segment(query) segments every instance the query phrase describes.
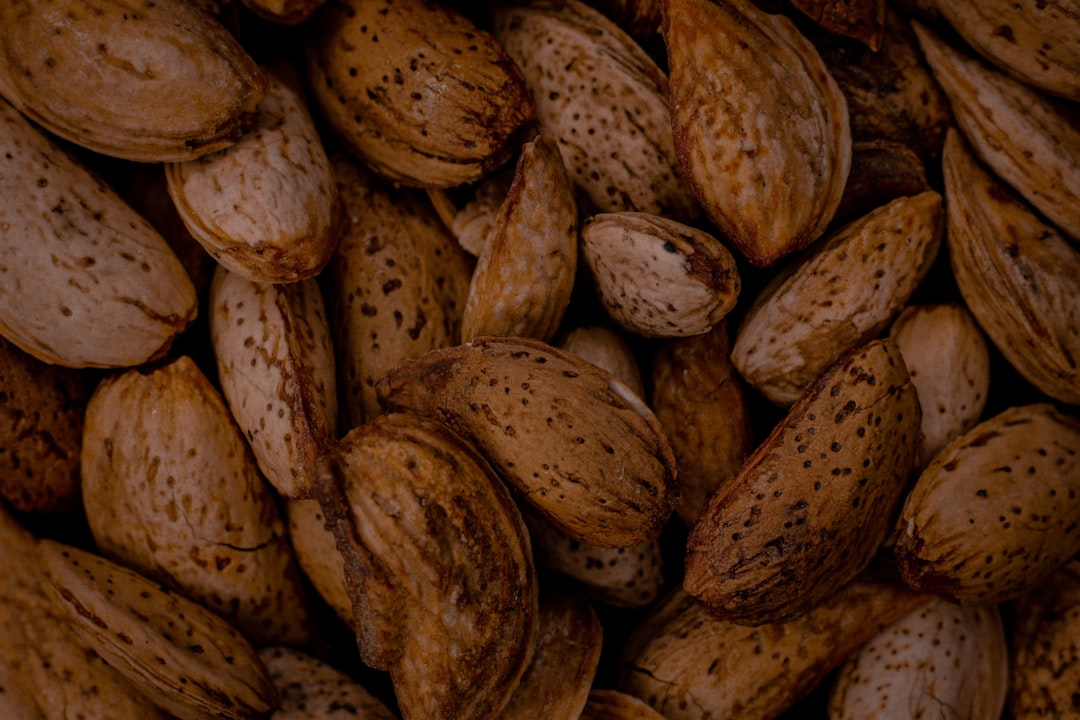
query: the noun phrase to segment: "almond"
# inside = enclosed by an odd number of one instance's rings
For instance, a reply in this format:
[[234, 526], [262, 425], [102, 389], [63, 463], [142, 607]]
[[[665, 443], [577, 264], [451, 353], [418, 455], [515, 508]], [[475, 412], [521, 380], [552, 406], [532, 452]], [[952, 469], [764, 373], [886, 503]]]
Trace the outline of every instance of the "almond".
[[327, 1], [325, 0], [244, 0], [244, 4], [257, 15], [272, 22], [290, 26], [298, 25], [307, 19]]
[[840, 201], [851, 163], [851, 137], [846, 100], [811, 43], [783, 16], [764, 13], [748, 0], [718, 3], [709, 0], [673, 0], [668, 2], [663, 28], [669, 63], [672, 125], [680, 169], [708, 217], [739, 252], [757, 267], [771, 266], [783, 256], [808, 246], [825, 231]]
[[991, 604], [1009, 600], [1040, 587], [1050, 574], [1080, 550], [1080, 505], [1075, 501], [1078, 492], [1077, 449], [1080, 445], [1080, 421], [1044, 403], [1008, 407], [947, 444], [924, 470], [906, 498], [897, 525], [896, 557], [904, 581], [914, 588], [936, 594], [962, 605]]
[[[74, 367], [129, 367], [163, 356], [197, 313], [195, 290], [182, 265], [162, 237], [111, 190], [5, 102], [0, 101], [0, 273], [6, 279], [0, 286], [0, 334], [42, 361]], [[25, 4], [4, 3], [2, 13]], [[15, 27], [5, 20], [0, 27]]]
[[589, 694], [588, 700], [578, 720], [664, 720], [663, 716], [658, 713], [642, 700], [628, 694], [609, 689], [593, 689]]
[[565, 335], [559, 343], [559, 347], [588, 361], [612, 374], [640, 397], [644, 398], [646, 393], [641, 370], [633, 349], [620, 332], [601, 325], [578, 326]]
[[0, 94], [50, 132], [96, 152], [142, 162], [185, 160], [228, 147], [250, 127], [256, 107], [266, 93], [266, 81], [257, 65], [235, 39], [213, 16], [186, 0], [156, 0], [151, 4], [129, 0], [103, 0], [91, 6], [68, 0], [12, 0], [0, 6]]
[[427, 188], [426, 192], [440, 218], [457, 240], [459, 245], [471, 255], [478, 258], [490, 237], [496, 216], [506, 199], [516, 174], [516, 166], [507, 164], [471, 186], [464, 186], [458, 191], [467, 190], [466, 198], [457, 202], [446, 189]]
[[899, 197], [917, 195], [931, 189], [923, 162], [912, 148], [904, 144], [885, 140], [853, 142], [852, 165], [842, 198], [834, 217], [835, 223], [846, 223], [863, 216]]
[[341, 620], [353, 627], [352, 601], [350, 597], [344, 557], [338, 548], [332, 531], [327, 527], [326, 520], [319, 502], [314, 499], [286, 499], [285, 504], [290, 536], [298, 565], [315, 590]]
[[304, 48], [306, 71], [313, 96], [327, 124], [353, 153], [382, 176], [406, 185], [424, 187], [450, 187], [480, 179], [508, 160], [519, 144], [519, 135], [534, 120], [534, 107], [519, 69], [496, 39], [451, 6], [418, 0], [341, 0], [326, 4], [305, 23]]
[[865, 569], [886, 537], [919, 456], [920, 409], [916, 393], [897, 347], [890, 340], [875, 340], [841, 357], [809, 389], [731, 478], [714, 493], [690, 532], [683, 587], [718, 617], [747, 624], [787, 621], [812, 609]]
[[783, 405], [792, 403], [820, 373], [846, 351], [878, 336], [896, 317], [932, 267], [940, 247], [945, 221], [941, 195], [929, 190], [914, 197], [899, 198], [834, 231], [773, 278], [753, 302], [739, 328], [732, 351], [732, 361], [744, 379], [774, 403]]
[[281, 697], [281, 706], [272, 715], [272, 720], [317, 720], [341, 718], [359, 718], [363, 720], [392, 720], [396, 717], [384, 703], [346, 673], [307, 653], [286, 647], [273, 646], [258, 650], [258, 655], [268, 672]]
[[521, 497], [564, 533], [582, 542], [611, 547], [632, 546], [658, 536], [678, 500], [674, 461], [669, 444], [655, 418], [644, 402], [613, 376], [581, 358], [532, 339], [484, 337], [467, 344], [429, 352], [420, 358], [402, 363], [377, 382], [379, 401], [388, 409], [407, 410], [442, 421], [472, 443]]
[[812, 19], [823, 30], [859, 40], [873, 51], [879, 50], [885, 35], [885, 18], [887, 5], [885, 0], [799, 0], [793, 0], [792, 4]]
[[260, 104], [252, 130], [227, 149], [186, 162], [172, 163], [165, 168], [169, 194], [191, 235], [222, 265], [231, 271], [260, 283], [294, 282], [315, 276], [330, 259], [338, 240], [341, 218], [337, 191], [332, 170], [315, 125], [299, 92], [268, 71], [269, 90]]

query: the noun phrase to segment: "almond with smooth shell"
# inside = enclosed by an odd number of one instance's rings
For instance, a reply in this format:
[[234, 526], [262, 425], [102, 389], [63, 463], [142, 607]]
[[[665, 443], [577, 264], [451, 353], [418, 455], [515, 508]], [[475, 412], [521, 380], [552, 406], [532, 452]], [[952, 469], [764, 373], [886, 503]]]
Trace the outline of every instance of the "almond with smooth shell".
[[339, 444], [316, 483], [317, 497], [344, 558], [360, 656], [371, 668], [388, 669], [404, 719], [485, 718], [497, 716], [509, 700], [533, 654], [537, 630], [537, 582], [527, 530], [509, 492], [475, 450], [446, 427], [411, 414], [388, 413], [350, 431]]
[[472, 269], [469, 259], [440, 221], [426, 196], [412, 189], [396, 189], [344, 156], [335, 156], [333, 163], [348, 221], [328, 270], [327, 300], [334, 337], [344, 431], [376, 416], [380, 410], [374, 389], [375, 381], [401, 361], [460, 342], [462, 316], [469, 290]]
[[[195, 291], [186, 271], [160, 234], [105, 185], [7, 103], [0, 100], [0, 276], [0, 333], [26, 352], [46, 362], [73, 367], [128, 367], [161, 357], [198, 312]], [[5, 13], [13, 4], [3, 4]]]
[[747, 0], [719, 3], [708, 0], [670, 0], [664, 20], [663, 33], [668, 53], [672, 123], [680, 170], [711, 221], [734, 247], [756, 267], [769, 267], [788, 254], [806, 247], [825, 231], [839, 203], [850, 168], [852, 142], [846, 100], [813, 46], [785, 16], [764, 13]]
[[135, 0], [106, 0], [90, 5], [62, 0], [11, 0], [0, 5], [0, 94], [50, 132], [96, 152], [139, 162], [169, 161], [190, 159], [232, 145], [251, 125], [253, 115], [267, 88], [265, 76], [239, 43], [213, 16], [186, 0], [155, 0], [152, 4]]
[[683, 587], [718, 617], [749, 625], [785, 621], [807, 612], [845, 585], [867, 566], [886, 537], [919, 457], [920, 405], [898, 348], [889, 340], [875, 340], [844, 355], [817, 380], [731, 478], [714, 493], [689, 534]]
[[574, 0], [521, 0], [498, 7], [493, 15], [494, 34], [520, 66], [536, 106], [538, 130], [556, 141], [572, 180], [589, 206], [601, 212], [640, 211], [691, 223], [701, 212], [678, 170], [667, 95], [667, 79], [653, 58], [626, 32], [593, 7]]
[[699, 720], [703, 718], [739, 718], [743, 720], [768, 720], [775, 719], [818, 686], [846, 658], [884, 627], [931, 598], [869, 571], [815, 607], [810, 613], [789, 622], [750, 627], [713, 618], [703, 606], [677, 587], [655, 607], [628, 638], [621, 657], [617, 690], [639, 697], [668, 720]]
[[577, 356], [532, 339], [483, 337], [466, 344], [435, 351], [399, 365], [376, 383], [380, 402], [388, 409], [407, 410], [441, 420], [473, 444], [525, 501], [566, 534], [585, 543], [613, 547], [635, 545], [659, 536], [679, 497], [671, 448], [655, 417], [642, 400], [610, 374]]
[[556, 145], [542, 136], [523, 145], [509, 193], [498, 210], [472, 276], [462, 321], [462, 340], [481, 335], [530, 336], [548, 342], [554, 336], [570, 302], [578, 261], [578, 213], [571, 183]]
[[83, 501], [91, 531], [101, 553], [203, 603], [241, 629], [255, 643], [302, 644], [310, 640], [312, 629], [305, 597], [288, 538], [271, 489], [259, 473], [254, 458], [222, 398], [190, 358], [184, 356], [164, 366], [134, 369], [100, 382], [87, 407], [82, 453]]
[[644, 701], [634, 696], [611, 689], [593, 689], [589, 694], [588, 700], [578, 720], [664, 720], [664, 717], [654, 710]]
[[366, 688], [346, 673], [308, 653], [287, 647], [271, 646], [259, 650], [258, 655], [268, 672], [281, 697], [281, 705], [271, 716], [272, 720], [321, 720], [325, 719], [392, 720], [396, 717], [386, 705]]
[[171, 591], [131, 569], [84, 550], [51, 540], [40, 540], [40, 558], [49, 593], [71, 627], [102, 658], [163, 709], [181, 719], [200, 720], [207, 717], [234, 718], [260, 718], [273, 710], [279, 703], [278, 693], [254, 649], [238, 630], [205, 607]]
[[509, 160], [534, 117], [534, 107], [520, 71], [505, 50], [489, 33], [449, 5], [418, 0], [332, 0], [305, 22], [304, 51], [309, 86], [323, 118], [350, 151], [381, 175], [404, 185], [423, 187], [450, 187], [478, 180]]
[[1040, 587], [1050, 574], [1080, 550], [1080, 504], [1076, 503], [1080, 480], [1078, 452], [1080, 445], [1080, 421], [1045, 402], [1008, 407], [947, 444], [923, 471], [906, 498], [897, 525], [898, 535], [894, 550], [903, 580], [916, 589], [931, 592], [962, 605], [991, 604], [1010, 600]]
[[914, 27], [925, 57], [949, 99], [957, 126], [971, 145], [975, 153], [994, 173], [1011, 186], [1051, 222], [1076, 241], [1080, 239], [1080, 128], [1071, 114], [1040, 92], [1019, 82], [998, 69], [953, 47], [924, 25], [914, 21]]
[[979, 720], [1000, 720], [1004, 707], [1009, 671], [1005, 631], [997, 606], [960, 607], [938, 597], [893, 623], [867, 642], [842, 665], [830, 690], [828, 705], [830, 720], [889, 720], [902, 717], [932, 717], [940, 713], [945, 717]]
[[990, 355], [986, 340], [966, 306], [958, 303], [938, 303], [910, 306], [902, 311], [889, 329], [889, 336], [898, 346], [918, 395], [922, 409], [922, 452], [920, 467], [925, 467], [933, 456], [950, 440], [968, 430], [981, 419], [990, 390]]
[[338, 548], [332, 531], [327, 527], [326, 520], [319, 502], [314, 499], [286, 499], [285, 505], [290, 537], [298, 565], [315, 590], [341, 620], [353, 627], [352, 601], [350, 597], [344, 557]]
[[427, 188], [426, 192], [440, 218], [455, 237], [461, 247], [474, 257], [480, 256], [489, 239], [495, 223], [495, 218], [506, 199], [517, 172], [516, 165], [507, 164], [467, 188], [469, 192], [466, 198], [457, 202], [446, 189]]
[[931, 190], [913, 197], [898, 198], [833, 232], [771, 280], [753, 302], [737, 332], [731, 359], [745, 381], [779, 406], [793, 403], [811, 382], [843, 353], [879, 335], [897, 316], [931, 268], [939, 252], [945, 221], [941, 195]]
[[244, 434], [265, 479], [284, 497], [308, 497], [318, 457], [337, 439], [338, 406], [333, 348], [323, 297], [315, 278], [288, 284], [260, 284], [218, 266], [209, 293], [209, 328], [221, 389], [231, 413]]
[[741, 280], [734, 257], [722, 243], [709, 233], [660, 216], [633, 212], [615, 212], [590, 216], [582, 227], [582, 254], [594, 280], [600, 300], [611, 318], [626, 330], [647, 337], [683, 337], [708, 332], [734, 308], [741, 288]]
[[644, 398], [646, 394], [642, 372], [633, 349], [620, 332], [614, 329], [599, 325], [578, 326], [565, 335], [559, 343], [559, 347], [588, 361], [609, 372], [625, 384], [638, 396]]
[[1080, 341], [1080, 250], [1019, 196], [979, 163], [958, 132], [951, 132], [946, 142], [943, 166], [947, 204], [948, 251], [953, 274], [965, 303], [992, 342], [1025, 379], [1054, 399], [1075, 405], [1080, 404], [1080, 373], [1077, 369]]
[[186, 162], [168, 164], [165, 171], [169, 194], [189, 231], [216, 261], [231, 271], [260, 283], [294, 282], [316, 276], [329, 260], [338, 241], [341, 217], [336, 184], [327, 154], [301, 94], [268, 71], [269, 89], [259, 106], [253, 128], [229, 148]]

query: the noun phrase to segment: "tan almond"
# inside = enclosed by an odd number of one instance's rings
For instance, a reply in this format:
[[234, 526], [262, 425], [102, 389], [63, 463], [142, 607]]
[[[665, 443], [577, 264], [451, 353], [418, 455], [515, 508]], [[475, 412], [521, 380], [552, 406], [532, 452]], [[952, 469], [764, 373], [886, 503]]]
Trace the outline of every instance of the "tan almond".
[[905, 500], [897, 525], [896, 556], [903, 580], [914, 588], [934, 593], [961, 605], [993, 604], [1010, 600], [1037, 589], [1056, 570], [1080, 550], [1080, 508], [1075, 500], [1080, 491], [1077, 450], [1080, 445], [1080, 420], [1046, 403], [1012, 406], [990, 417], [946, 445], [919, 477]]
[[1080, 129], [1072, 115], [1045, 95], [1015, 80], [999, 69], [953, 47], [924, 25], [914, 22], [914, 27], [924, 54], [950, 101], [957, 126], [971, 145], [975, 153], [994, 173], [1011, 186], [1050, 221], [1075, 240], [1080, 240]]
[[209, 330], [218, 372], [218, 381], [233, 416], [247, 440], [264, 477], [283, 497], [309, 497], [317, 459], [337, 438], [338, 405], [333, 348], [323, 296], [315, 278], [288, 284], [259, 284], [219, 266], [209, 292]]
[[899, 198], [838, 229], [774, 276], [753, 302], [739, 328], [732, 350], [732, 361], [745, 381], [779, 406], [792, 403], [839, 355], [879, 335], [897, 316], [933, 265], [941, 245], [945, 221], [941, 195], [933, 190], [916, 196]]
[[298, 565], [314, 589], [340, 619], [355, 630], [348, 581], [346, 574], [344, 557], [338, 548], [333, 533], [327, 526], [326, 520], [319, 502], [314, 499], [286, 499], [285, 508], [291, 541]]
[[41, 540], [40, 555], [49, 593], [77, 634], [108, 663], [163, 709], [182, 720], [200, 720], [207, 717], [259, 719], [279, 705], [278, 693], [252, 646], [235, 628], [208, 609], [169, 590], [130, 569], [89, 552], [51, 540]]
[[241, 629], [253, 642], [302, 644], [310, 640], [313, 628], [286, 530], [271, 489], [259, 473], [254, 459], [221, 396], [190, 358], [184, 356], [164, 366], [132, 370], [104, 380], [95, 391], [87, 408], [82, 453], [83, 499], [90, 530], [102, 554], [203, 603]]
[[667, 97], [667, 79], [653, 58], [627, 33], [598, 10], [578, 0], [523, 0], [498, 7], [493, 16], [493, 32], [522, 70], [536, 107], [537, 123], [542, 134], [556, 141], [572, 180], [589, 206], [600, 212], [640, 211], [691, 223], [701, 211], [679, 173]]
[[718, 239], [706, 232], [669, 219], [644, 213], [619, 212], [592, 215], [582, 227], [582, 255], [593, 279], [601, 302], [611, 318], [626, 330], [647, 337], [684, 337], [708, 332], [734, 309], [741, 287], [741, 280], [734, 256]]
[[427, 353], [423, 357], [402, 363], [377, 382], [379, 401], [388, 409], [407, 410], [438, 419], [472, 442], [521, 497], [563, 532], [580, 541], [609, 547], [632, 546], [658, 536], [679, 498], [672, 450], [652, 412], [639, 397], [607, 372], [577, 356], [532, 339], [484, 337], [470, 343]]
[[150, 4], [133, 0], [104, 0], [91, 6], [68, 0], [12, 0], [0, 8], [0, 95], [54, 134], [99, 153], [142, 162], [185, 160], [232, 145], [250, 126], [256, 107], [266, 93], [266, 79], [239, 42], [210, 14], [186, 0], [156, 0]]
[[504, 709], [534, 653], [538, 619], [537, 581], [527, 531], [508, 490], [474, 450], [446, 427], [411, 414], [389, 413], [351, 430], [343, 439], [317, 484], [318, 499], [344, 558], [360, 656], [368, 666], [389, 671], [398, 705], [405, 720], [491, 718]]
[[742, 255], [757, 267], [771, 266], [784, 256], [808, 246], [825, 231], [839, 203], [850, 168], [852, 143], [846, 100], [813, 46], [785, 16], [765, 13], [748, 0], [720, 3], [709, 0], [670, 0], [662, 27], [668, 55], [672, 122], [680, 169], [710, 220]]
[[509, 193], [498, 210], [472, 276], [462, 321], [462, 340], [482, 335], [534, 337], [548, 343], [555, 334], [570, 302], [578, 265], [578, 212], [571, 183], [556, 145], [541, 136], [523, 146]]
[[281, 646], [271, 646], [259, 650], [258, 655], [268, 672], [281, 697], [281, 706], [270, 716], [272, 720], [392, 720], [396, 717], [386, 705], [370, 691], [345, 672], [303, 651]]
[[627, 339], [617, 330], [600, 325], [578, 326], [567, 333], [558, 344], [561, 349], [574, 354], [594, 364], [612, 374], [631, 389], [637, 396], [644, 398], [646, 394], [642, 372], [634, 351]]
[[1044, 219], [1026, 202], [978, 162], [958, 132], [952, 132], [947, 140], [943, 165], [947, 206], [948, 245], [951, 268], [965, 303], [995, 346], [1023, 377], [1052, 398], [1075, 405], [1080, 403], [1080, 373], [1077, 369], [1077, 359], [1080, 355], [1080, 337], [1076, 330], [1080, 321], [1080, 250]]
[[405, 185], [423, 187], [450, 187], [478, 180], [509, 160], [534, 117], [534, 107], [519, 69], [501, 45], [490, 34], [452, 6], [416, 0], [345, 0], [326, 4], [304, 24], [304, 53], [309, 84], [321, 115], [350, 151], [381, 175]]
[[231, 271], [260, 283], [294, 282], [316, 276], [329, 260], [338, 241], [341, 217], [337, 189], [331, 167], [314, 122], [307, 109], [302, 95], [268, 70], [269, 90], [259, 106], [252, 129], [229, 148], [185, 162], [167, 164], [165, 171], [169, 194], [189, 231], [216, 261]]
[[[0, 215], [4, 229], [0, 236], [0, 273], [5, 279], [0, 286], [0, 333], [26, 352], [42, 360], [71, 367], [128, 367], [161, 357], [198, 312], [194, 286], [176, 256], [159, 234], [108, 186], [87, 171], [71, 156], [4, 101], [0, 103]], [[16, 4], [6, 3], [4, 13]]]
[[440, 218], [466, 252], [475, 257], [480, 256], [490, 237], [496, 216], [506, 199], [517, 170], [515, 165], [507, 164], [471, 186], [465, 186], [452, 194], [456, 197], [463, 189], [468, 191], [465, 199], [455, 200], [447, 189], [427, 188], [426, 192]]
[[664, 720], [664, 717], [654, 710], [644, 701], [629, 694], [610, 689], [593, 689], [589, 694], [588, 701], [578, 720]]

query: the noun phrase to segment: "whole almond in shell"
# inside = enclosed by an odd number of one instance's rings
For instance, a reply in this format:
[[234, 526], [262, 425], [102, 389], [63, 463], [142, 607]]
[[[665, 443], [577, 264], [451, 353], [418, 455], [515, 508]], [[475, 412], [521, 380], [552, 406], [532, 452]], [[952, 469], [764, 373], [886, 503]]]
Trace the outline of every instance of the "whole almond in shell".
[[87, 407], [82, 453], [83, 500], [92, 535], [102, 553], [202, 603], [240, 628], [254, 643], [308, 643], [313, 628], [287, 534], [271, 490], [259, 473], [254, 458], [222, 398], [190, 358], [184, 356], [164, 366], [131, 370], [100, 382]]
[[169, 163], [165, 170], [169, 194], [189, 231], [216, 261], [231, 271], [260, 283], [294, 282], [315, 276], [328, 262], [338, 241], [341, 217], [336, 184], [327, 154], [301, 94], [272, 73], [268, 72], [269, 90], [259, 106], [252, 129], [229, 148], [187, 162]]
[[[4, 229], [0, 237], [0, 313], [0, 334], [42, 361], [73, 367], [128, 367], [161, 357], [198, 312], [194, 287], [180, 262], [161, 236], [109, 188], [4, 101], [0, 100], [0, 221]], [[7, 12], [12, 4], [4, 4], [2, 12]]]
[[664, 720], [664, 717], [654, 710], [644, 701], [632, 695], [610, 689], [592, 689], [589, 694], [588, 700], [578, 720]]
[[897, 525], [898, 536], [894, 550], [903, 580], [916, 589], [931, 592], [962, 605], [991, 604], [1010, 600], [1039, 588], [1050, 575], [1080, 550], [1080, 504], [1076, 503], [1080, 480], [1077, 450], [1080, 445], [1080, 420], [1046, 403], [1013, 406], [983, 421], [945, 446], [919, 477], [905, 500]]
[[600, 212], [641, 211], [691, 223], [701, 211], [679, 173], [669, 111], [667, 78], [654, 59], [626, 32], [598, 10], [578, 0], [521, 0], [498, 7], [493, 14], [493, 32], [522, 70], [535, 105], [539, 132], [556, 141], [566, 166], [586, 205]]
[[337, 0], [325, 4], [304, 26], [305, 67], [311, 91], [323, 118], [351, 152], [381, 175], [405, 185], [423, 187], [451, 187], [480, 179], [510, 158], [534, 116], [534, 107], [518, 67], [499, 43], [465, 15], [450, 6], [418, 0]]
[[376, 383], [380, 402], [388, 409], [407, 410], [442, 421], [477, 447], [499, 473], [524, 500], [564, 533], [580, 541], [609, 547], [632, 546], [658, 536], [677, 502], [679, 494], [671, 448], [655, 417], [642, 400], [610, 374], [577, 356], [532, 339], [484, 337], [463, 345], [432, 351], [420, 358], [400, 364]]
[[50, 593], [66, 621], [93, 650], [161, 708], [183, 720], [200, 720], [207, 717], [260, 719], [279, 705], [278, 693], [253, 647], [234, 627], [203, 606], [169, 590], [130, 569], [89, 552], [51, 540], [41, 540], [40, 559]]
[[211, 15], [187, 0], [155, 0], [152, 4], [135, 0], [103, 0], [92, 5], [64, 0], [12, 0], [0, 6], [0, 94], [50, 132], [99, 153], [142, 162], [186, 160], [230, 146], [251, 126], [253, 114], [266, 92], [266, 78], [238, 41]]
[[834, 217], [835, 223], [846, 223], [863, 216], [899, 197], [917, 195], [931, 189], [926, 172], [926, 166], [913, 149], [905, 144], [886, 140], [854, 141], [851, 169], [840, 204]]
[[389, 671], [398, 705], [405, 720], [491, 718], [506, 706], [533, 654], [537, 630], [537, 581], [527, 530], [509, 492], [475, 450], [446, 427], [411, 414], [390, 412], [352, 430], [343, 438], [316, 482], [317, 497], [344, 559], [360, 658], [369, 666]]
[[792, 4], [812, 19], [819, 27], [828, 32], [856, 39], [874, 51], [879, 51], [886, 31], [885, 19], [887, 8], [886, 0], [792, 0]]
[[671, 111], [675, 145], [681, 171], [708, 217], [729, 242], [756, 267], [770, 266], [789, 253], [805, 248], [825, 231], [839, 203], [850, 168], [852, 142], [846, 100], [813, 46], [785, 16], [764, 13], [748, 0], [718, 3], [707, 0], [670, 0], [662, 27], [669, 62]]
[[462, 321], [462, 339], [468, 339], [480, 335], [531, 336], [548, 343], [555, 334], [570, 302], [578, 263], [578, 212], [571, 183], [556, 145], [542, 136], [523, 145], [509, 193], [498, 210], [472, 276]]
[[644, 398], [646, 394], [642, 372], [633, 349], [625, 337], [617, 330], [600, 325], [588, 325], [574, 328], [563, 337], [559, 344], [560, 349], [573, 353], [607, 371], [624, 383], [638, 396]]
[[732, 351], [732, 361], [745, 381], [779, 406], [793, 403], [813, 380], [846, 351], [878, 336], [894, 319], [929, 272], [939, 252], [945, 221], [941, 195], [933, 190], [911, 197], [901, 197], [838, 229], [774, 276], [753, 302], [739, 328]]
[[789, 620], [811, 610], [865, 569], [886, 537], [919, 457], [920, 406], [900, 352], [890, 340], [876, 340], [848, 353], [829, 368], [806, 392], [729, 481], [724, 482], [710, 498], [688, 538], [684, 588], [718, 617], [751, 625]]
[[582, 227], [582, 255], [594, 280], [600, 300], [611, 318], [626, 330], [647, 337], [683, 337], [708, 332], [734, 308], [741, 288], [741, 280], [734, 257], [722, 243], [709, 233], [660, 216], [634, 212], [614, 212], [590, 216]]
[[319, 502], [315, 499], [286, 499], [285, 505], [289, 534], [298, 565], [315, 590], [341, 620], [350, 626], [354, 625], [352, 607], [344, 558], [336, 543], [333, 532], [327, 527], [326, 520]]
[[258, 655], [278, 690], [281, 698], [281, 705], [272, 716], [273, 720], [331, 720], [352, 718], [362, 720], [392, 720], [396, 717], [386, 705], [371, 692], [345, 672], [303, 651], [281, 646], [271, 646], [259, 650]]
[[257, 15], [272, 22], [289, 26], [296, 26], [308, 19], [314, 12], [324, 4], [327, 0], [243, 0], [243, 4]]
[[323, 297], [315, 278], [288, 284], [259, 284], [218, 266], [209, 292], [210, 337], [216, 360], [219, 383], [232, 415], [244, 434], [264, 477], [283, 497], [309, 497], [317, 460], [337, 437], [338, 412], [334, 354]]
[[1080, 352], [1080, 250], [1054, 227], [1046, 222], [1031, 206], [981, 165], [957, 132], [951, 132], [946, 142], [943, 166], [947, 204], [948, 248], [952, 271], [965, 303], [995, 346], [1024, 378], [1055, 400], [1080, 405], [1080, 376], [1076, 360]]
[[907, 614], [883, 630], [865, 644], [842, 665], [831, 688], [828, 702], [829, 717], [835, 720], [886, 720], [902, 717], [933, 717], [939, 713], [946, 717], [980, 720], [1001, 720], [1008, 685], [1009, 659], [1002, 619], [996, 606], [961, 607], [937, 598]]

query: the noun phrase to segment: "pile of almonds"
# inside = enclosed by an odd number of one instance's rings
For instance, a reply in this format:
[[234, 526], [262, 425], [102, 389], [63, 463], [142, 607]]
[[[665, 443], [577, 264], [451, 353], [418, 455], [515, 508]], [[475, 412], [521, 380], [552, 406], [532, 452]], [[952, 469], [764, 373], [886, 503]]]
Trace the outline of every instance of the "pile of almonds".
[[508, 0], [483, 5], [434, 0], [6, 0], [0, 4], [0, 561], [0, 718], [748, 719], [937, 717], [1016, 720], [1075, 714], [1080, 668], [1080, 323], [1080, 11], [1066, 3], [762, 0]]

